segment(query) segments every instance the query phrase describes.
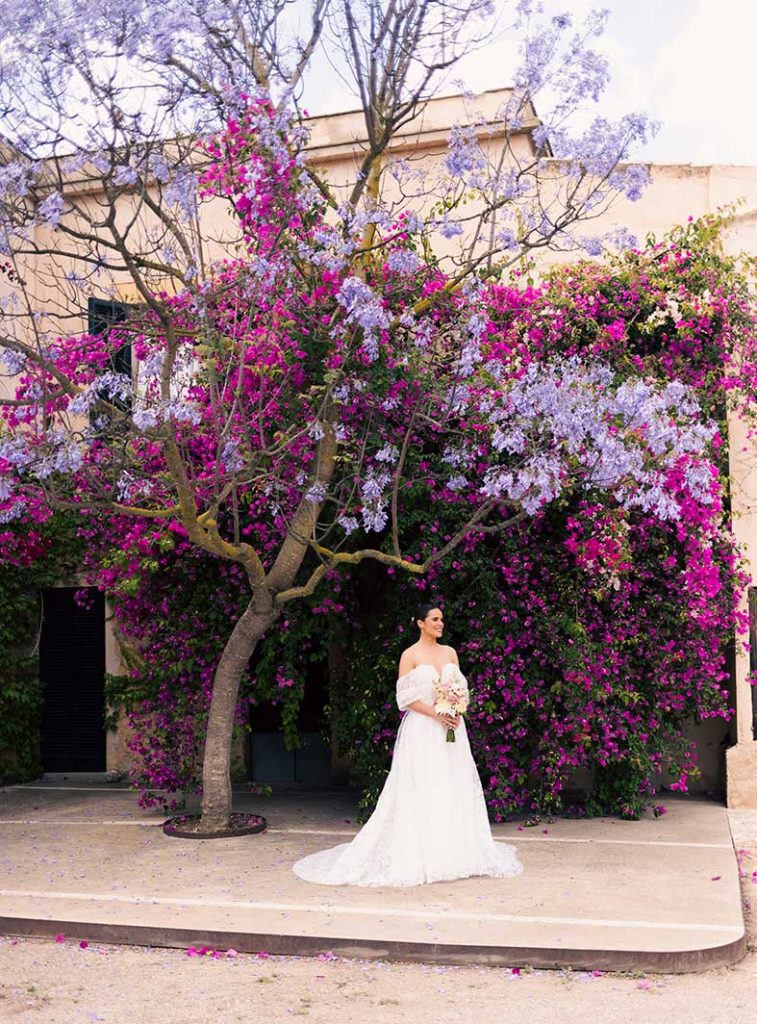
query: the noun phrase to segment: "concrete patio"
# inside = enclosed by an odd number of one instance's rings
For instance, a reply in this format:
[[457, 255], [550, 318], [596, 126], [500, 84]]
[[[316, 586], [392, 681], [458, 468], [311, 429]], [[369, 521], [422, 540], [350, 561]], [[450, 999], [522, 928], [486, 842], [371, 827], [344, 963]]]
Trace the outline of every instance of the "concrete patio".
[[[198, 945], [252, 952], [317, 954], [448, 963], [669, 972], [694, 971], [738, 962], [746, 950], [737, 857], [726, 808], [702, 798], [665, 796], [666, 815], [631, 823], [613, 819], [559, 820], [526, 829], [517, 822], [494, 826], [495, 837], [516, 845], [525, 873], [512, 880], [473, 878], [409, 889], [324, 887], [307, 884], [293, 876], [290, 865], [303, 854], [346, 841], [355, 833], [355, 795], [343, 792], [289, 792], [266, 798], [235, 792], [235, 809], [261, 812], [269, 821], [266, 833], [239, 838], [196, 841], [165, 837], [161, 830], [164, 814], [138, 808], [136, 795], [122, 783], [86, 782], [72, 778], [0, 789], [0, 934], [43, 936], [65, 935], [93, 941], [177, 947]], [[741, 819], [737, 847], [757, 838], [757, 823], [748, 815]]]

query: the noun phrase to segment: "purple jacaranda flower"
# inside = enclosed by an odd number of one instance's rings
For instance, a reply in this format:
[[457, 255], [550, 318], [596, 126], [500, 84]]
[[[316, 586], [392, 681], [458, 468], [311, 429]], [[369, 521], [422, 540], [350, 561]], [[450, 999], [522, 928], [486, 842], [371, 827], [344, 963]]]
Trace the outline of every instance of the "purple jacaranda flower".
[[132, 419], [136, 427], [140, 430], [147, 430], [155, 428], [159, 424], [160, 420], [156, 409], [143, 407], [136, 408], [132, 414]]
[[[559, 495], [566, 481], [583, 478], [584, 486], [613, 490], [617, 499], [628, 507], [638, 507], [663, 519], [676, 519], [681, 511], [666, 482], [667, 469], [682, 465], [692, 481], [692, 496], [709, 498], [712, 479], [706, 452], [716, 426], [700, 419], [700, 411], [691, 391], [678, 381], [661, 386], [639, 379], [615, 385], [612, 369], [599, 363], [583, 365], [575, 356], [548, 364], [531, 363], [524, 375], [503, 393], [503, 400], [490, 411], [492, 450], [502, 453], [506, 465], [489, 467], [480, 489], [486, 496], [520, 503], [527, 512], [533, 512]], [[517, 454], [519, 462], [509, 466], [509, 458]]]
[[348, 535], [358, 529], [359, 523], [357, 519], [353, 516], [347, 516], [343, 515], [337, 518], [337, 522]]
[[25, 500], [19, 499], [13, 503], [0, 509], [0, 524], [8, 524], [20, 518], [25, 509], [27, 504]]
[[133, 394], [133, 387], [131, 379], [128, 375], [111, 371], [99, 375], [69, 402], [69, 411], [75, 414], [85, 414], [89, 411], [99, 398], [124, 402], [129, 400]]
[[414, 273], [418, 268], [421, 262], [418, 256], [410, 250], [404, 249], [397, 249], [390, 253], [387, 259], [386, 264], [391, 271], [399, 273]]
[[395, 464], [399, 456], [399, 452], [396, 445], [386, 443], [374, 456], [376, 461]]
[[448, 145], [449, 151], [444, 160], [446, 171], [454, 179], [458, 179], [468, 185], [478, 183], [480, 176], [486, 165], [486, 160], [476, 136], [476, 130], [474, 126], [454, 126], [451, 131]]
[[26, 467], [32, 462], [34, 457], [30, 446], [29, 439], [20, 434], [16, 434], [13, 436], [0, 440], [0, 461], [4, 461], [17, 468], [22, 469]]
[[364, 527], [367, 531], [382, 532], [388, 521], [388, 516], [383, 506], [373, 507], [374, 508], [365, 507], [362, 511], [362, 518]]
[[190, 223], [195, 218], [197, 209], [197, 190], [198, 184], [196, 174], [190, 168], [179, 168], [174, 171], [174, 176], [165, 188], [164, 196], [167, 203], [176, 208], [182, 220]]
[[446, 214], [437, 220], [433, 225], [434, 229], [438, 231], [444, 238], [449, 239], [460, 236], [463, 232], [463, 225], [453, 220]]
[[374, 361], [378, 356], [378, 348], [377, 331], [389, 326], [389, 317], [380, 300], [369, 286], [359, 278], [353, 276], [345, 279], [337, 296], [338, 301], [348, 313], [347, 321], [358, 324], [362, 328], [364, 336], [364, 348], [370, 360]]
[[582, 240], [582, 247], [589, 256], [598, 256], [602, 255], [604, 248], [601, 238], [591, 237], [587, 237]]
[[15, 351], [9, 348], [3, 348], [0, 352], [0, 361], [3, 365], [10, 376], [15, 376], [21, 373], [24, 369], [27, 362], [27, 358], [24, 353]]
[[133, 185], [138, 179], [138, 175], [136, 169], [128, 165], [120, 165], [117, 169], [113, 179], [114, 184], [121, 186]]
[[304, 494], [305, 500], [314, 504], [317, 504], [325, 500], [327, 493], [326, 486], [320, 482], [316, 482], [310, 486]]
[[65, 201], [62, 195], [58, 192], [51, 192], [39, 205], [37, 211], [38, 217], [41, 223], [53, 229], [57, 228], [63, 215], [65, 208]]

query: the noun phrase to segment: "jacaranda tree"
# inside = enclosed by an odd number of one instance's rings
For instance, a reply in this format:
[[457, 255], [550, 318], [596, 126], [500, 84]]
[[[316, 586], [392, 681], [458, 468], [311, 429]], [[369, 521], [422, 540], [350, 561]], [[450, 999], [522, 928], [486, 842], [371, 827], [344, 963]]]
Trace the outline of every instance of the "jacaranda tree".
[[[443, 173], [424, 177], [392, 157], [392, 141], [413, 119], [464, 49], [485, 34], [489, 3], [314, 3], [309, 38], [286, 40], [289, 4], [143, 2], [124, 15], [116, 5], [62, 3], [13, 7], [2, 25], [0, 104], [7, 144], [0, 176], [0, 231], [9, 266], [0, 348], [15, 390], [6, 400], [0, 454], [0, 506], [4, 521], [44, 519], [53, 507], [145, 520], [238, 567], [247, 595], [214, 668], [204, 753], [201, 833], [223, 829], [230, 815], [229, 756], [240, 680], [255, 648], [293, 600], [310, 597], [330, 570], [371, 560], [419, 577], [469, 539], [496, 535], [569, 493], [586, 489], [611, 493], [619, 506], [675, 522], [684, 504], [706, 508], [713, 502], [711, 447], [718, 432], [685, 382], [623, 376], [601, 354], [561, 353], [526, 362], [503, 341], [496, 283], [511, 265], [537, 247], [579, 244], [582, 222], [621, 192], [638, 197], [645, 172], [618, 164], [650, 128], [640, 115], [612, 125], [600, 118], [578, 135], [571, 133], [571, 111], [602, 91], [608, 68], [587, 46], [603, 25], [599, 15], [574, 34], [567, 16], [534, 27], [530, 2], [517, 4], [515, 30], [526, 31], [524, 62], [496, 119], [502, 129], [495, 145], [471, 123], [453, 130]], [[308, 129], [298, 110], [308, 62], [324, 41], [340, 49], [363, 106], [367, 143], [353, 184], [335, 189], [307, 162]], [[141, 301], [131, 317], [99, 334], [81, 333], [71, 323], [88, 294], [127, 276]], [[454, 523], [444, 536], [419, 536], [402, 517], [411, 500], [455, 504]], [[209, 203], [226, 203], [233, 222], [221, 258], [208, 262], [201, 215]], [[553, 111], [534, 121], [532, 99], [547, 84], [559, 98]], [[136, 376], [119, 372], [117, 355], [128, 342], [139, 363]], [[527, 156], [512, 141], [525, 130], [531, 141]], [[400, 187], [385, 190], [390, 173]]]

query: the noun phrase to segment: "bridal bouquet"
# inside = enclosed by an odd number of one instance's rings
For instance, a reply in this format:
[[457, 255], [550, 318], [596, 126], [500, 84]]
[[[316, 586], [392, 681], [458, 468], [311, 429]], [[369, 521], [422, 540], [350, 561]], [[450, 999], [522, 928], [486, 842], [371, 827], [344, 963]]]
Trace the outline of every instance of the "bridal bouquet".
[[[469, 701], [469, 693], [465, 678], [456, 666], [445, 666], [445, 672], [436, 680], [435, 691], [434, 709], [437, 714], [456, 715], [462, 715], [467, 709]], [[447, 732], [446, 737], [447, 742], [455, 742], [455, 730], [450, 728]]]

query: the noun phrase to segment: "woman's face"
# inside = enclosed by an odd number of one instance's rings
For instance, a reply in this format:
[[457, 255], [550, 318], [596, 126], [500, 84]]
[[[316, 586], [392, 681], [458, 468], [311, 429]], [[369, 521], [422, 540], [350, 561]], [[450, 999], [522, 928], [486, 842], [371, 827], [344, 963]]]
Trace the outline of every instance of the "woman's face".
[[440, 609], [434, 607], [427, 615], [424, 620], [419, 621], [421, 636], [431, 639], [437, 639], [442, 636], [444, 625], [443, 615]]

